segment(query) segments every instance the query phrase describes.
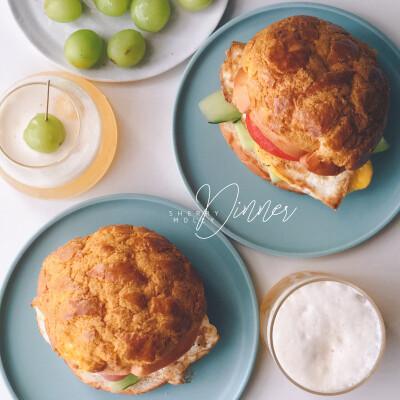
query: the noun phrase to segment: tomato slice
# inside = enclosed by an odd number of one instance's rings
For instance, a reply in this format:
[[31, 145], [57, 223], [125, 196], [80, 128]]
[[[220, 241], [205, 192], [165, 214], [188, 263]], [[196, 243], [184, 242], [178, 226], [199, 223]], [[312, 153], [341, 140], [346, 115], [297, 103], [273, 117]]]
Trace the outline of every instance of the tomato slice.
[[104, 374], [100, 373], [103, 377], [106, 380], [112, 382], [116, 382], [121, 380], [127, 377], [130, 374], [126, 375], [112, 375]]
[[292, 161], [298, 161], [301, 159], [290, 156], [281, 150], [270, 141], [252, 121], [248, 114], [246, 114], [246, 123], [248, 131], [250, 135], [253, 139], [261, 148], [270, 153], [280, 158]]

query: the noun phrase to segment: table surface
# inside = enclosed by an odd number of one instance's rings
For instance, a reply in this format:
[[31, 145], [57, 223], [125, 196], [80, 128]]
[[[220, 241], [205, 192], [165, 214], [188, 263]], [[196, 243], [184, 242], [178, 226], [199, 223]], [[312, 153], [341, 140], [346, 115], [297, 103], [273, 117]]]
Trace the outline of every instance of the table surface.
[[[47, 221], [66, 208], [88, 199], [108, 194], [123, 193], [141, 193], [163, 197], [191, 208], [195, 206], [184, 186], [176, 165], [173, 149], [171, 128], [174, 99], [187, 61], [158, 77], [130, 84], [95, 84], [108, 98], [115, 111], [119, 128], [119, 144], [115, 160], [105, 178], [88, 192], [68, 200], [48, 201], [30, 198], [17, 192], [0, 179], [0, 282], [2, 282], [15, 256], [28, 239]], [[400, 285], [399, 263], [400, 259], [400, 225], [398, 216], [384, 230], [363, 244], [339, 254], [321, 258], [300, 260], [280, 258], [260, 253], [238, 244], [234, 244], [247, 266], [254, 283], [259, 303], [274, 283], [289, 273], [304, 270], [318, 270], [335, 274], [353, 282], [367, 291], [376, 302], [382, 313], [387, 329], [387, 347], [382, 363], [371, 379], [359, 389], [341, 396], [348, 400], [389, 399], [398, 398], [400, 390], [400, 299], [398, 292]], [[6, 1], [2, 0], [0, 4], [0, 94], [16, 81], [31, 74], [59, 69], [44, 57], [28, 41], [19, 29], [12, 16]], [[293, 385], [282, 375], [261, 343], [254, 370], [241, 399], [302, 400], [324, 398], [304, 392]], [[382, 31], [400, 48], [400, 2], [396, 0], [319, 0], [318, 2], [339, 7], [354, 13], [365, 19]], [[230, 0], [228, 7], [221, 24], [252, 9], [274, 2], [266, 0]], [[12, 399], [0, 378], [0, 400]], [[150, 142], [152, 157], [149, 157]]]

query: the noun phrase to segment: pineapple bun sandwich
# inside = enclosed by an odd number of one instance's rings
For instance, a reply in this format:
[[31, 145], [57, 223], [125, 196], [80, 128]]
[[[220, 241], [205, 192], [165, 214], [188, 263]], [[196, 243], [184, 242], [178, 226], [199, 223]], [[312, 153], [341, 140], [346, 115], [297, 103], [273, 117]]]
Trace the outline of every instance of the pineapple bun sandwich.
[[106, 226], [89, 236], [72, 240], [49, 255], [43, 263], [38, 282], [38, 293], [32, 304], [36, 311], [40, 333], [58, 355], [63, 358], [74, 374], [83, 382], [98, 389], [126, 394], [138, 394], [147, 392], [167, 383], [176, 385], [184, 382], [186, 371], [190, 364], [207, 354], [219, 339], [216, 328], [208, 321], [202, 280], [188, 259], [168, 240], [149, 229], [127, 225]]
[[386, 122], [389, 102], [389, 89], [387, 80], [378, 64], [376, 51], [339, 26], [311, 16], [294, 16], [274, 23], [255, 35], [248, 43], [232, 42], [220, 71], [222, 90], [212, 94], [200, 102], [200, 108], [210, 123], [219, 123], [223, 136], [241, 161], [260, 177], [285, 190], [307, 194], [321, 201], [333, 209], [337, 209], [346, 195], [352, 191], [366, 188], [370, 183], [373, 171], [370, 159], [373, 152], [385, 150], [388, 146], [382, 136]]

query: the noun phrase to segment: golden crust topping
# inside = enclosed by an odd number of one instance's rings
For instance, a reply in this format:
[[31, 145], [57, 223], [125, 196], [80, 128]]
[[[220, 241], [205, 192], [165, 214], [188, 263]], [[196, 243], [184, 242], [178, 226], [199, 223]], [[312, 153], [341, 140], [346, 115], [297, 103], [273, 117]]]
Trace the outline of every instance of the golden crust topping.
[[[347, 169], [356, 169], [368, 160], [381, 137], [386, 121], [389, 99], [389, 90], [387, 82], [376, 59], [376, 52], [337, 25], [309, 16], [294, 16], [274, 23], [260, 32], [245, 46], [241, 59], [243, 66], [249, 77], [248, 91], [252, 110], [257, 110], [261, 113], [263, 123], [276, 133], [285, 137], [292, 143], [300, 148], [313, 153], [322, 162], [331, 162]], [[226, 60], [225, 67], [230, 63]]]
[[155, 363], [171, 353], [190, 334], [199, 327], [205, 315], [206, 305], [202, 281], [188, 259], [169, 241], [151, 230], [124, 225], [104, 227], [88, 237], [74, 239], [48, 256], [43, 264], [38, 283], [38, 295], [31, 304], [43, 313], [46, 319], [46, 328], [54, 350], [77, 368], [91, 372], [110, 371], [117, 372], [130, 369], [132, 365], [145, 366]]

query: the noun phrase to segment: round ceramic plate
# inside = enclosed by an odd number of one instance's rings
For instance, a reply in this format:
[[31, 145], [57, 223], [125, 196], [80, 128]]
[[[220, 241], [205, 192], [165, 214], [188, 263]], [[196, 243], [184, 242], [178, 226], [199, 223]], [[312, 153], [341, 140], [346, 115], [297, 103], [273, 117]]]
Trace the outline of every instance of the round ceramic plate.
[[[328, 6], [310, 3], [285, 3], [272, 5], [246, 14], [228, 23], [212, 35], [191, 60], [185, 72], [176, 101], [174, 113], [174, 143], [177, 162], [185, 184], [200, 209], [207, 209], [214, 223], [226, 234], [245, 245], [270, 254], [289, 257], [313, 257], [335, 253], [359, 244], [379, 231], [398, 213], [400, 206], [400, 164], [397, 157], [400, 152], [400, 69], [400, 52], [381, 32], [365, 21], [345, 11]], [[389, 80], [391, 91], [391, 102], [388, 121], [384, 134], [391, 146], [389, 151], [372, 156], [374, 175], [371, 185], [364, 191], [353, 192], [345, 198], [338, 211], [334, 211], [315, 199], [278, 189], [254, 174], [240, 161], [225, 141], [217, 125], [208, 124], [198, 108], [198, 101], [220, 88], [219, 70], [232, 41], [246, 42], [265, 27], [274, 22], [296, 14], [312, 15], [340, 25], [378, 51], [378, 59]]]
[[[107, 41], [116, 33], [124, 29], [137, 29], [132, 21], [128, 11], [122, 17], [108, 17], [99, 12], [94, 5], [93, 0], [83, 0], [84, 9], [82, 15], [76, 20], [70, 23], [58, 23], [49, 19], [44, 12], [43, 1], [21, 0], [9, 0], [9, 5], [18, 24], [32, 44], [50, 60], [69, 71], [92, 80], [110, 82], [124, 82], [140, 80], [154, 76], [166, 71], [179, 64], [196, 51], [203, 42], [215, 29], [225, 10], [228, 0], [214, 0], [210, 6], [197, 12], [190, 12], [181, 7], [177, 0], [170, 0], [171, 10], [171, 17], [165, 28], [157, 34], [141, 31], [146, 41], [147, 50], [144, 58], [137, 66], [130, 68], [121, 68], [116, 66], [107, 58], [106, 51]], [[103, 40], [104, 53], [102, 58], [96, 66], [87, 70], [76, 69], [67, 62], [64, 56], [64, 44], [69, 35], [75, 31], [83, 28], [95, 30]]]
[[[35, 235], [17, 257], [3, 288], [0, 312], [0, 325], [2, 330], [0, 338], [0, 353], [5, 380], [16, 400], [66, 400], [77, 399], [94, 400], [121, 399], [119, 395], [96, 390], [80, 382], [43, 339], [37, 329], [35, 313], [29, 304], [36, 295], [38, 277], [42, 262], [49, 253], [73, 238], [87, 235], [106, 225], [115, 224], [129, 224], [148, 227], [163, 235], [179, 248], [191, 261], [203, 279], [208, 306], [207, 313], [211, 321], [217, 328], [222, 339], [211, 352], [192, 366], [195, 374], [191, 383], [178, 386], [168, 385], [139, 397], [148, 400], [164, 398], [178, 400], [196, 399], [231, 400], [238, 398], [246, 385], [252, 369], [256, 354], [258, 341], [258, 307], [253, 287], [245, 266], [233, 247], [223, 235], [217, 233], [214, 227], [206, 222], [196, 231], [193, 219], [193, 212], [179, 205], [159, 198], [133, 194], [110, 196], [89, 201], [74, 207], [54, 219]], [[199, 239], [196, 235], [213, 236], [205, 240]]]

